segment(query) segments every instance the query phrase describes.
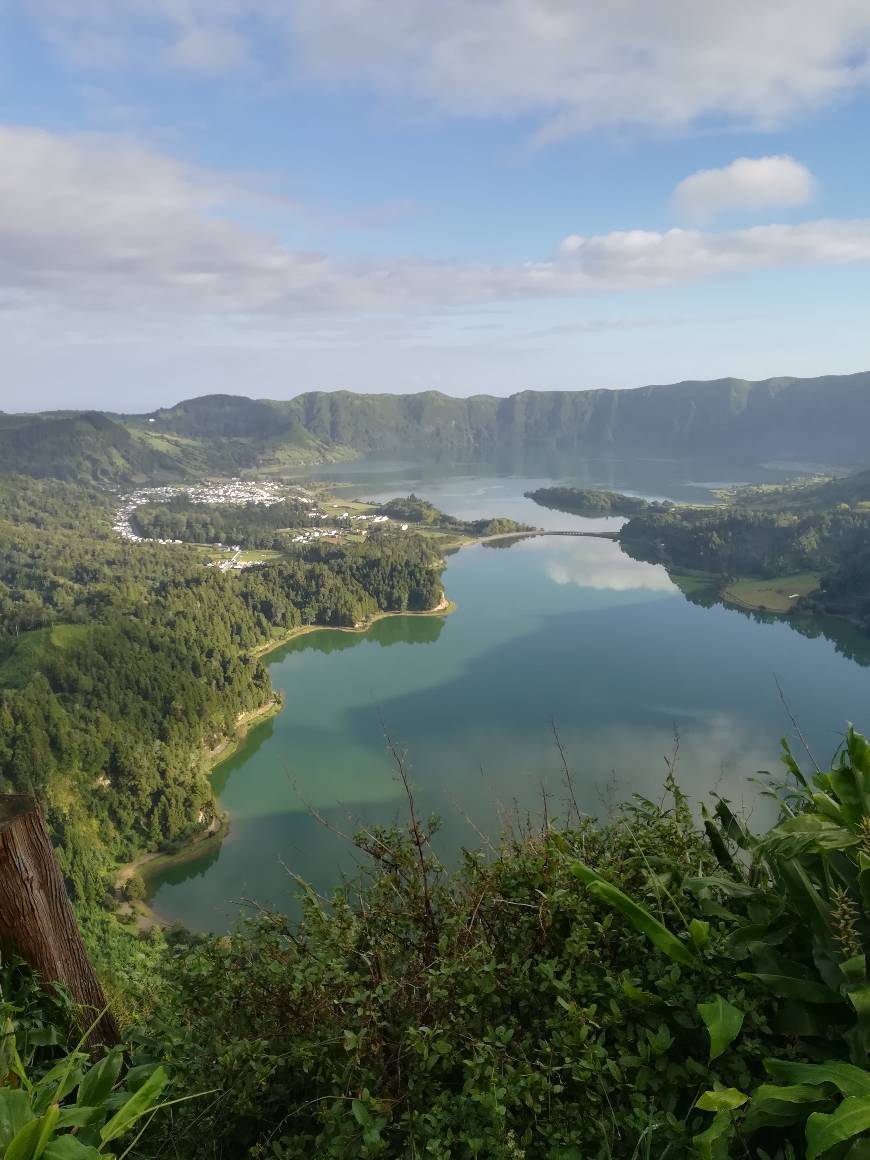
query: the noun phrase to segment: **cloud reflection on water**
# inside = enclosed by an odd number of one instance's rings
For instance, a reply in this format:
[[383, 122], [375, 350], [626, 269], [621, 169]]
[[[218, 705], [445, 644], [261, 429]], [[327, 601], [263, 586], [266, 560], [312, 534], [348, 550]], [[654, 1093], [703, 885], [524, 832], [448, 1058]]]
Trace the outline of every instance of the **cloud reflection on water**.
[[636, 561], [624, 553], [618, 545], [610, 541], [589, 538], [578, 542], [546, 563], [546, 575], [557, 584], [613, 591], [643, 590], [661, 592], [674, 592], [679, 591], [663, 566]]

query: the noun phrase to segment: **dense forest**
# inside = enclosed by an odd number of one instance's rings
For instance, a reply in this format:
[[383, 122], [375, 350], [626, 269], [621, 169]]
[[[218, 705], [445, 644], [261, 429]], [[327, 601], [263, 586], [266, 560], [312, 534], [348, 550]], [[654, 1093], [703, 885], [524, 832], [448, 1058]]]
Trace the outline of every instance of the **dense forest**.
[[237, 717], [266, 704], [273, 697], [268, 675], [255, 651], [299, 625], [352, 626], [381, 611], [424, 610], [437, 604], [441, 594], [440, 561], [430, 546], [418, 536], [391, 537], [373, 545], [309, 545], [267, 567], [227, 574], [203, 567], [201, 559], [185, 548], [127, 544], [110, 531], [111, 496], [58, 483], [5, 480], [0, 491], [0, 609], [3, 627], [0, 668], [0, 792], [33, 793], [46, 803], [72, 897], [92, 905], [102, 900], [110, 862], [183, 839], [209, 825], [214, 811], [208, 776], [208, 751], [233, 731]]
[[435, 506], [413, 494], [406, 497], [397, 497], [378, 506], [377, 511], [395, 521], [404, 521], [413, 524], [474, 537], [520, 533], [533, 530], [530, 526], [505, 517], [487, 518], [465, 521], [439, 511]]
[[648, 501], [644, 499], [613, 492], [569, 486], [551, 486], [524, 493], [527, 497], [542, 506], [550, 509], [594, 518], [610, 516], [632, 516], [652, 510], [667, 510], [675, 506], [667, 501], [660, 503]]
[[282, 550], [291, 546], [285, 531], [319, 525], [321, 521], [312, 517], [310, 507], [298, 499], [288, 498], [279, 503], [263, 505], [253, 503], [240, 505], [193, 503], [185, 496], [180, 495], [161, 503], [143, 504], [135, 507], [130, 523], [137, 534], [147, 539], [179, 539], [187, 543], [208, 544], [237, 544], [243, 547]]
[[870, 510], [841, 503], [831, 509], [765, 510], [743, 505], [729, 505], [719, 508], [676, 509], [666, 512], [649, 512], [631, 519], [618, 533], [623, 548], [636, 558], [661, 563], [677, 570], [696, 570], [716, 575], [725, 580], [747, 577], [769, 578], [809, 572], [820, 573], [819, 589], [801, 603], [805, 609], [848, 617], [867, 629], [870, 623]]
[[362, 395], [344, 391], [302, 394], [283, 402], [222, 395], [203, 396], [145, 415], [108, 415], [89, 412], [0, 416], [0, 463], [3, 471], [74, 480], [130, 481], [184, 479], [208, 473], [235, 475], [251, 470], [280, 471], [289, 467], [365, 455], [407, 455], [481, 459], [499, 452], [562, 451], [596, 455], [699, 457], [727, 462], [755, 462], [774, 459], [854, 465], [864, 460], [863, 433], [870, 423], [870, 373], [801, 379], [778, 378], [755, 382], [732, 378], [631, 389], [566, 392], [529, 391], [503, 398], [488, 396], [457, 398], [430, 391], [412, 395]]

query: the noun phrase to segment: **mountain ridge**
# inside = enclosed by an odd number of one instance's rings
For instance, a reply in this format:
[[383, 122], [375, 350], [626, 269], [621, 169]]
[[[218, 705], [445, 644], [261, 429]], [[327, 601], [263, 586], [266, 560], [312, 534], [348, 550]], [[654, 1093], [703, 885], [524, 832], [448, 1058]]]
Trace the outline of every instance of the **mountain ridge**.
[[350, 457], [407, 454], [480, 458], [511, 450], [551, 450], [588, 455], [716, 459], [722, 462], [801, 461], [853, 466], [866, 462], [865, 432], [870, 429], [870, 371], [811, 377], [782, 376], [756, 381], [727, 377], [714, 380], [691, 380], [623, 389], [599, 388], [582, 391], [524, 391], [505, 397], [482, 394], [460, 398], [432, 390], [411, 394], [360, 394], [348, 391], [306, 392], [283, 401], [228, 394], [206, 394], [143, 414], [77, 411], [0, 415], [0, 460], [4, 472], [119, 482], [128, 479], [187, 477], [205, 472], [269, 471]]

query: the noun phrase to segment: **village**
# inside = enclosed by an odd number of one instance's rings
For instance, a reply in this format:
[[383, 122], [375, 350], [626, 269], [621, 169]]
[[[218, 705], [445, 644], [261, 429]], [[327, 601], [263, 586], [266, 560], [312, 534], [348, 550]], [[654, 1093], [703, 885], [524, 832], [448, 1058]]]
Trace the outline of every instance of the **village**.
[[[393, 524], [388, 516], [364, 511], [339, 510], [339, 503], [332, 503], [332, 512], [319, 506], [314, 495], [299, 485], [290, 486], [276, 481], [246, 481], [239, 478], [219, 481], [140, 488], [125, 496], [116, 513], [113, 525], [113, 530], [130, 543], [154, 543], [162, 545], [182, 545], [184, 540], [142, 537], [133, 527], [133, 516], [138, 507], [148, 504], [165, 503], [182, 495], [191, 503], [208, 505], [271, 506], [291, 499], [308, 507], [308, 518], [321, 524], [300, 529], [292, 538], [292, 543], [302, 545], [324, 540], [339, 540], [352, 530], [356, 530], [362, 539], [368, 535], [368, 526], [351, 526]], [[211, 546], [218, 552], [231, 554], [223, 558], [207, 560], [205, 565], [223, 571], [240, 570], [263, 565], [267, 560], [244, 556], [241, 545], [228, 545], [218, 542]], [[407, 523], [393, 525], [402, 531], [408, 531]]]

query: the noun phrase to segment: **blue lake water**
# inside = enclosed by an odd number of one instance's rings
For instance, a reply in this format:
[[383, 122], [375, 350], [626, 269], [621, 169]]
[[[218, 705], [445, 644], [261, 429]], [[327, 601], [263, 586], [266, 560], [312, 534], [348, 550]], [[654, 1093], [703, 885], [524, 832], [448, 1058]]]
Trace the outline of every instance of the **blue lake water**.
[[[215, 772], [221, 806], [231, 812], [231, 831], [220, 847], [166, 873], [155, 885], [153, 903], [159, 914], [199, 930], [228, 928], [243, 898], [289, 908], [294, 890], [287, 866], [325, 891], [356, 864], [353, 849], [310, 816], [311, 807], [341, 831], [402, 818], [402, 796], [383, 730], [406, 750], [421, 813], [442, 817], [439, 848], [450, 859], [462, 845], [480, 846], [479, 830], [495, 838], [517, 812], [540, 811], [544, 792], [551, 814], [563, 811], [564, 781], [550, 723], [555, 721], [574, 774], [575, 792], [582, 809], [600, 815], [633, 792], [659, 795], [676, 731], [679, 736], [678, 776], [696, 800], [715, 790], [752, 808], [756, 770], [777, 768], [779, 737], [791, 731], [776, 680], [820, 760], [830, 758], [847, 720], [870, 727], [870, 650], [865, 639], [841, 624], [794, 624], [687, 601], [661, 567], [634, 562], [613, 541], [551, 538], [466, 548], [449, 558], [444, 585], [457, 607], [451, 616], [386, 618], [362, 635], [323, 630], [298, 638], [269, 658], [273, 684], [287, 694], [283, 712], [252, 731], [245, 746]], [[359, 496], [396, 494], [410, 487], [456, 515], [509, 515], [552, 528], [602, 524], [539, 509], [521, 496], [539, 477], [414, 478], [399, 465], [399, 480], [365, 477], [355, 485]], [[636, 491], [667, 495], [694, 483], [662, 479]]]

